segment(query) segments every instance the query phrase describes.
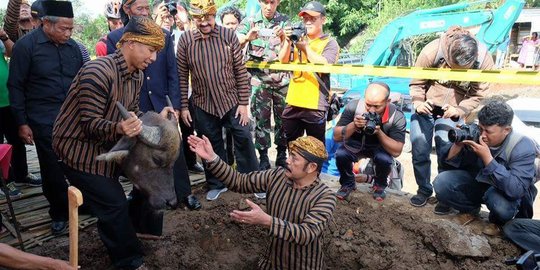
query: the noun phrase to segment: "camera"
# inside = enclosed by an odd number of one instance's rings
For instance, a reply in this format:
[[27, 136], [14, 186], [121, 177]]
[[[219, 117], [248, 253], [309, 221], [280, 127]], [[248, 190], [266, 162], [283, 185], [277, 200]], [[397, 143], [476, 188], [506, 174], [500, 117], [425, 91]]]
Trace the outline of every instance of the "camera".
[[479, 143], [480, 135], [481, 134], [479, 126], [475, 124], [470, 124], [472, 125], [463, 125], [459, 128], [453, 129], [449, 131], [448, 135], [449, 141], [453, 143], [465, 141], [463, 140], [471, 140], [477, 143]]
[[444, 111], [441, 106], [433, 105], [433, 108], [431, 112], [432, 112], [432, 117], [435, 119], [437, 119], [443, 116], [444, 115]]
[[[432, 104], [433, 108], [431, 112], [432, 112], [432, 116], [434, 120], [436, 120], [443, 117], [443, 116], [445, 112], [441, 106], [433, 105]], [[451, 117], [450, 119], [455, 122], [459, 121], [459, 117]]]
[[292, 32], [290, 36], [291, 41], [292, 41], [295, 43], [300, 40], [303, 36], [307, 34], [307, 31], [305, 26], [303, 23], [299, 23], [291, 28]]
[[164, 0], [165, 6], [169, 12], [173, 17], [176, 16], [177, 12], [178, 12], [177, 10], [176, 3], [173, 1], [165, 1]]
[[382, 121], [381, 122], [381, 118], [378, 113], [372, 112], [366, 112], [361, 116], [363, 116], [366, 121], [367, 119], [366, 127], [365, 125], [364, 130], [365, 134], [369, 135], [373, 135], [375, 133], [377, 124], [378, 125], [381, 125]]

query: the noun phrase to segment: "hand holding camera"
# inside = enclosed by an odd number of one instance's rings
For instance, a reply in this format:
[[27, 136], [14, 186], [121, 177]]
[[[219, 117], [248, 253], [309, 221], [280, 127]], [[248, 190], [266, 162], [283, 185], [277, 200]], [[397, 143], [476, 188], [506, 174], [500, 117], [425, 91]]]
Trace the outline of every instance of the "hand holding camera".
[[362, 131], [367, 135], [374, 135], [378, 129], [377, 130], [377, 126], [381, 126], [382, 122], [380, 115], [374, 112], [366, 112], [361, 115], [356, 115], [353, 122], [357, 130], [358, 131]]
[[430, 100], [427, 100], [424, 102], [416, 108], [416, 112], [419, 114], [423, 114], [428, 115], [432, 113], [433, 106]]

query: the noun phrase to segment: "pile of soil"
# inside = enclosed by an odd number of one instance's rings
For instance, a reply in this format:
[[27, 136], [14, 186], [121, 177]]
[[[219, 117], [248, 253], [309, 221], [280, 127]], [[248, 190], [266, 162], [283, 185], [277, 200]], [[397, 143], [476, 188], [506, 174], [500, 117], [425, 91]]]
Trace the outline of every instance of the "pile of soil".
[[[335, 213], [335, 217], [324, 234], [326, 263], [329, 269], [508, 269], [503, 262], [507, 258], [519, 255], [519, 250], [510, 243], [499, 237], [488, 238], [492, 253], [487, 257], [461, 257], [448, 254], [440, 245], [454, 236], [442, 233], [432, 220], [437, 219], [453, 220], [452, 216], [440, 217], [433, 214], [433, 204], [419, 209], [409, 205], [407, 196], [391, 193], [383, 203], [375, 202], [368, 193], [358, 191], [353, 194], [350, 201], [339, 201]], [[142, 240], [146, 254], [145, 262], [149, 269], [256, 269], [259, 256], [265, 253], [269, 238], [266, 230], [258, 226], [239, 224], [232, 221], [228, 214], [233, 210], [247, 208], [244, 198], [254, 199], [253, 195], [244, 195], [228, 192], [212, 203], [203, 201], [203, 209], [199, 211], [189, 211], [182, 209], [166, 212], [163, 240]], [[83, 269], [106, 269], [110, 267], [110, 261], [94, 225], [80, 232], [80, 264]], [[69, 250], [67, 237], [60, 237], [29, 251], [37, 254], [67, 259]], [[473, 232], [480, 234], [484, 221], [476, 221], [466, 226]], [[199, 198], [204, 198], [204, 190], [200, 187], [194, 191]], [[264, 206], [264, 201], [257, 202]]]

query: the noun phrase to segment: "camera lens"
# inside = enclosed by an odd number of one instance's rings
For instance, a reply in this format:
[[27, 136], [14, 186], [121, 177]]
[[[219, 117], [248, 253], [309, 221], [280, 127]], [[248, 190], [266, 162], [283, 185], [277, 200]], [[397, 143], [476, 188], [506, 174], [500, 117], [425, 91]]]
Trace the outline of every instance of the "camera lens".
[[453, 129], [448, 132], [448, 138], [451, 143], [461, 142], [466, 139], [467, 135], [467, 132], [459, 129]]

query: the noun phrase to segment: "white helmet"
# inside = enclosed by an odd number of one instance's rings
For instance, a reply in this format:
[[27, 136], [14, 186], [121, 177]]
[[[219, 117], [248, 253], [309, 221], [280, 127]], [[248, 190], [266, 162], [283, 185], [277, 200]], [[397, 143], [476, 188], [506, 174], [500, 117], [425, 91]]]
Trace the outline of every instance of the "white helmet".
[[120, 15], [121, 1], [119, 0], [112, 0], [107, 3], [105, 7], [105, 17], [108, 19], [120, 19]]

